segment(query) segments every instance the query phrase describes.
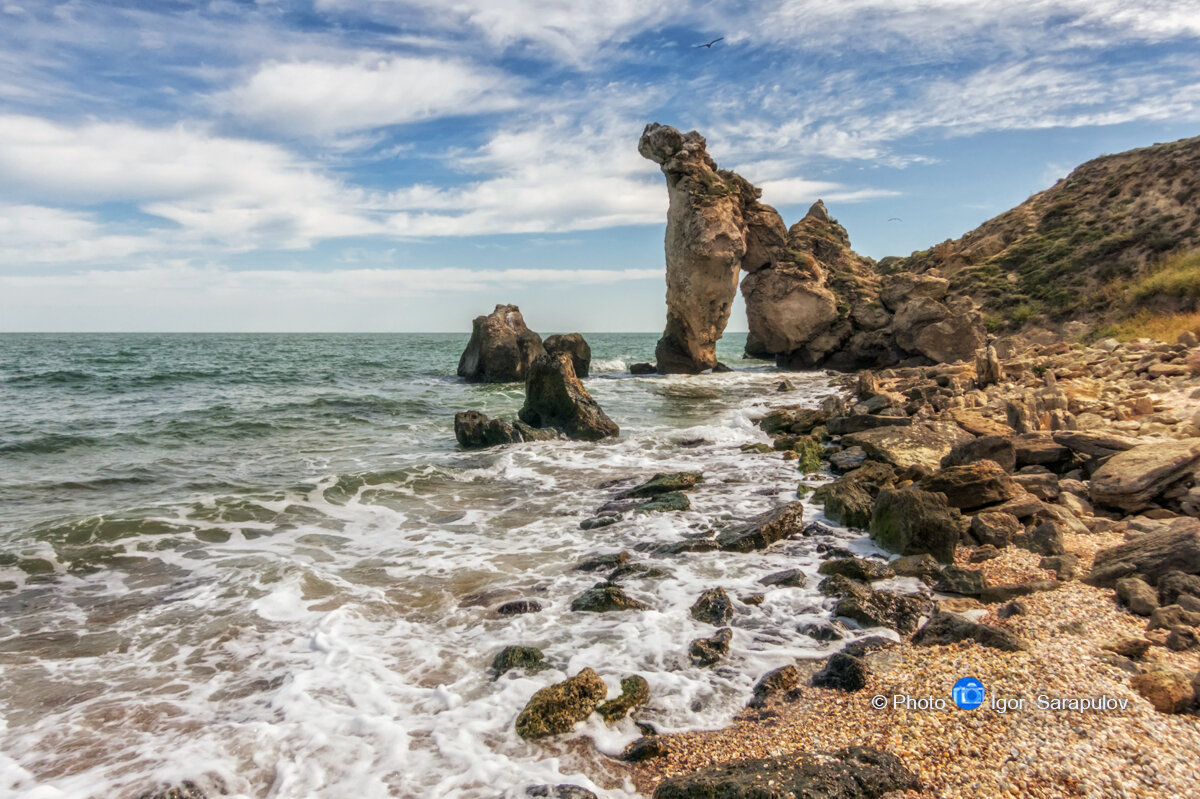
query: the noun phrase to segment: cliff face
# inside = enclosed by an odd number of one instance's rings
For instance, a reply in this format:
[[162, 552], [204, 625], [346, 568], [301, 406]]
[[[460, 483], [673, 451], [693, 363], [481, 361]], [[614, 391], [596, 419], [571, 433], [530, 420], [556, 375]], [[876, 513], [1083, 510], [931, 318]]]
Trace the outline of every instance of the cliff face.
[[647, 126], [638, 145], [641, 155], [659, 164], [667, 180], [669, 207], [665, 241], [668, 315], [664, 333], [655, 350], [659, 373], [696, 373], [716, 366], [715, 345], [727, 324], [741, 269], [748, 264], [759, 266], [773, 263], [787, 232], [776, 210], [757, 201], [761, 192], [735, 173], [719, 169], [707, 153], [705, 138], [695, 132], [684, 134], [671, 127], [653, 124]]
[[951, 294], [970, 297], [980, 303], [992, 330], [1015, 329], [1027, 323], [1081, 320], [1095, 322], [1122, 312], [1122, 283], [1142, 276], [1166, 253], [1200, 247], [1200, 136], [1097, 158], [1078, 167], [1067, 178], [959, 238], [903, 258], [887, 258], [880, 262], [881, 272], [925, 272], [933, 268], [949, 279]]

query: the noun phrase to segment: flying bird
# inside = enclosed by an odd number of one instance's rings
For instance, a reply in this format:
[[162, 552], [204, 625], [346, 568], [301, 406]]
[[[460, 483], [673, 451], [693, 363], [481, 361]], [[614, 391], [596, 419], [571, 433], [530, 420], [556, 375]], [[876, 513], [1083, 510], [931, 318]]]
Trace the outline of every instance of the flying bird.
[[891, 221], [902, 221], [902, 219], [898, 217], [893, 217], [888, 219], [889, 223]]
[[710, 48], [716, 43], [723, 40], [726, 37], [719, 37], [707, 43], [693, 46], [696, 48]]

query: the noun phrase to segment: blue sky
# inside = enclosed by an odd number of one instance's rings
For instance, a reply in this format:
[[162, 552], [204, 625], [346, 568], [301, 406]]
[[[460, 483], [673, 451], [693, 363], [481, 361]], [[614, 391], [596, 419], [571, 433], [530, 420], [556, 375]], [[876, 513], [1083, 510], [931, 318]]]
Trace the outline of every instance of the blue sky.
[[[640, 130], [650, 120], [702, 131], [716, 160], [758, 184], [790, 225], [819, 197], [845, 225], [857, 250], [874, 257], [910, 252], [958, 235], [1053, 183], [1083, 159], [1200, 133], [1200, 0], [1028, 0], [763, 0], [759, 2], [494, 0], [313, 0], [309, 2], [0, 2], [0, 330], [287, 330], [460, 331], [498, 302], [518, 302], [531, 326], [541, 331], [658, 330], [664, 318], [662, 239], [667, 196], [658, 168], [635, 152]], [[739, 307], [729, 329], [746, 329]], [[720, 36], [710, 50], [693, 45]]]

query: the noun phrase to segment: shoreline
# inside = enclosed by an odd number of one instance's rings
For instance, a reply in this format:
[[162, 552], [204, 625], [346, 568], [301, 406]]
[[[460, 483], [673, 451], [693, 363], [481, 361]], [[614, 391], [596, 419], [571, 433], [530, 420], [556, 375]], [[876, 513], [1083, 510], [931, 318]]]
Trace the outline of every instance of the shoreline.
[[[1028, 651], [1003, 652], [970, 641], [919, 647], [901, 633], [899, 643], [863, 654], [868, 676], [862, 689], [847, 691], [809, 685], [822, 660], [797, 661], [800, 685], [756, 708], [747, 708], [723, 729], [655, 736], [657, 757], [617, 766], [646, 797], [670, 778], [745, 759], [868, 745], [893, 754], [921, 781], [921, 790], [894, 793], [898, 796], [1186, 796], [1200, 781], [1200, 720], [1195, 712], [1161, 713], [1130, 684], [1133, 675], [1171, 668], [1190, 677], [1200, 669], [1200, 650], [1167, 648], [1167, 630], [1146, 631], [1146, 619], [1124, 608], [1112, 589], [1083, 584], [1098, 551], [1120, 545], [1144, 532], [1143, 518], [1066, 499], [1052, 504], [1069, 509], [1076, 523], [1062, 534], [1063, 551], [1078, 558], [1065, 575], [1045, 567], [1044, 556], [1016, 546], [1001, 547], [991, 559], [971, 561], [979, 546], [955, 546], [954, 565], [979, 572], [990, 586], [1062, 578], [1059, 588], [1019, 597], [1024, 612], [1009, 616], [1002, 601], [985, 604], [972, 597], [937, 593], [935, 614], [953, 615], [1008, 631], [1028, 644]], [[1002, 363], [1000, 383], [978, 392], [975, 365], [963, 364], [860, 372], [857, 394], [880, 396], [905, 383], [949, 389], [949, 402], [939, 410], [923, 402], [912, 416], [953, 421], [974, 433], [999, 432], [1009, 421], [1063, 429], [1023, 433], [1052, 441], [1053, 434], [1079, 428], [1080, 417], [1097, 435], [1141, 436], [1147, 442], [1195, 436], [1200, 397], [1190, 371], [1171, 367], [1181, 348], [1143, 342], [1124, 345], [1102, 342], [1100, 347], [1041, 346], [1017, 353]], [[868, 703], [875, 696], [943, 697], [950, 702], [949, 687], [966, 675], [981, 680], [1001, 707], [986, 704], [977, 710], [889, 708], [879, 712]], [[1100, 697], [1105, 711], [1037, 706], [1039, 695], [1049, 701]], [[1102, 647], [1136, 639], [1146, 642], [1146, 654], [1130, 659]], [[838, 444], [824, 441], [821, 465], [827, 471]], [[1150, 378], [1147, 355], [1169, 361]], [[1093, 410], [1105, 404], [1115, 407], [1115, 418], [1101, 419]], [[1164, 510], [1151, 512], [1151, 525], [1178, 515]], [[1106, 361], [1119, 378], [1095, 368]], [[995, 419], [997, 407], [1007, 410], [1006, 418]]]

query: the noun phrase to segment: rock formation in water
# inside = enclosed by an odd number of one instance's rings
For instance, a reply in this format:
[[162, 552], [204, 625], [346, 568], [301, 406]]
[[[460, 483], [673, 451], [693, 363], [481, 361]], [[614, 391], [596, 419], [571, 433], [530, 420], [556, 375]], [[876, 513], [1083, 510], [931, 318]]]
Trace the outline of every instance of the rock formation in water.
[[545, 339], [544, 346], [547, 353], [553, 355], [564, 352], [571, 355], [576, 377], [585, 378], [589, 376], [591, 353], [590, 347], [582, 335], [578, 333], [552, 335]]
[[491, 314], [474, 318], [471, 337], [458, 365], [457, 374], [471, 382], [509, 382], [524, 381], [530, 365], [538, 357], [546, 354], [541, 337], [527, 327], [517, 305], [496, 305]]
[[555, 355], [543, 355], [531, 365], [526, 383], [526, 400], [519, 414], [520, 420], [535, 428], [553, 428], [574, 439], [595, 440], [620, 434], [618, 425], [609, 418], [586, 390], [574, 371], [572, 354], [561, 352]]
[[673, 127], [651, 124], [646, 127], [639, 143], [640, 154], [660, 165], [667, 181], [669, 204], [665, 242], [668, 316], [665, 330], [656, 348], [657, 370], [661, 373], [697, 373], [717, 366], [715, 345], [725, 329], [736, 293], [740, 269], [747, 264], [758, 266], [774, 262], [786, 231], [777, 211], [758, 202], [761, 192], [732, 171], [720, 170], [706, 152], [706, 141], [698, 132], [681, 133]]
[[873, 261], [852, 251], [846, 229], [830, 217], [822, 201], [814, 204], [804, 218], [787, 230], [775, 209], [760, 202], [761, 191], [733, 171], [720, 170], [706, 152], [704, 138], [694, 131], [684, 135], [674, 128], [651, 123], [642, 134], [638, 152], [659, 164], [667, 179], [669, 199], [666, 245], [668, 320], [656, 350], [659, 373], [696, 373], [716, 366], [715, 345], [727, 323], [740, 270], [747, 274], [742, 284], [750, 329], [746, 352], [758, 357], [774, 357], [781, 367], [804, 368], [823, 366], [845, 370], [892, 365], [908, 360], [915, 363], [959, 361], [972, 358], [985, 341], [980, 316], [969, 298], [947, 298], [948, 282], [936, 273], [881, 275]]

